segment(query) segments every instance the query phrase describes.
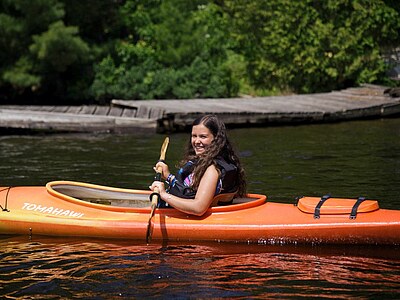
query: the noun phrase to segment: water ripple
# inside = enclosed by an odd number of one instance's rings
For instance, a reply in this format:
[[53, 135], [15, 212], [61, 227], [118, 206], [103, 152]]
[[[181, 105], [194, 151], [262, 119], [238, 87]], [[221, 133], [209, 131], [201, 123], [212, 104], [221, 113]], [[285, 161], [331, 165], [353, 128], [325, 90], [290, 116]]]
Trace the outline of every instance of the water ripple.
[[89, 299], [151, 298], [250, 298], [255, 299], [276, 298], [306, 298], [317, 297], [321, 299], [375, 298], [398, 298], [400, 285], [400, 263], [399, 248], [369, 248], [361, 247], [350, 249], [344, 246], [316, 247], [250, 245], [233, 244], [161, 245], [146, 245], [129, 242], [91, 241], [70, 239], [66, 240], [45, 238], [35, 241], [24, 241], [19, 238], [0, 239], [0, 296], [15, 299], [41, 298], [45, 299], [64, 298]]

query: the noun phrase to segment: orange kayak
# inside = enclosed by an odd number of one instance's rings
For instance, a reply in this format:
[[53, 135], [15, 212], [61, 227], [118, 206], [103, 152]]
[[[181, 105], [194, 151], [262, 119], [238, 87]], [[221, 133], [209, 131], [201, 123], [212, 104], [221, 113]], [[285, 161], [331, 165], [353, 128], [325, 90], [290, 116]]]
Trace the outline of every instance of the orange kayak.
[[267, 202], [266, 195], [250, 194], [245, 198], [236, 198], [231, 205], [212, 207], [201, 217], [186, 214], [172, 208], [157, 208], [149, 224], [150, 210], [149, 191], [117, 188], [69, 181], [52, 181], [44, 187], [0, 187], [0, 234], [65, 236], [146, 240], [146, 233], [150, 223], [152, 241], [227, 241], [270, 244], [298, 243], [375, 244], [400, 244], [400, 210], [380, 209], [377, 200], [331, 198], [327, 196], [321, 198], [313, 197], [303, 197], [294, 204], [287, 204]]

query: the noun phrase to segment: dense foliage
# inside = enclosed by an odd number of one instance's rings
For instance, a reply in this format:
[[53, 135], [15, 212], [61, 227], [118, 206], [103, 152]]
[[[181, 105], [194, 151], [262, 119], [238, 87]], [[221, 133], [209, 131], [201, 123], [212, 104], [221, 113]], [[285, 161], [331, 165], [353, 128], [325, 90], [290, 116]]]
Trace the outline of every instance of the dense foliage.
[[368, 82], [374, 82], [383, 78], [386, 67], [381, 56], [381, 45], [388, 43], [394, 45], [398, 42], [399, 18], [398, 13], [389, 7], [382, 1], [352, 0], [332, 0], [316, 1], [312, 0], [294, 1], [289, 0], [271, 1], [259, 1], [235, 0], [229, 1], [228, 10], [235, 25], [235, 33], [241, 47], [240, 51], [245, 56], [247, 64], [249, 77], [253, 84], [259, 87], [270, 89], [275, 88], [293, 90], [299, 92], [312, 92], [342, 88]]
[[256, 95], [286, 92], [309, 93], [348, 87], [363, 83], [387, 83], [386, 71], [391, 67], [388, 52], [399, 48], [400, 6], [395, 0], [327, 0], [323, 1], [259, 0], [255, 1], [239, 0], [195, 0], [191, 1], [177, 0], [1, 0], [0, 8], [0, 101], [4, 103], [41, 102], [76, 102], [91, 101], [106, 102], [113, 98], [144, 99], [228, 97], [244, 93]]

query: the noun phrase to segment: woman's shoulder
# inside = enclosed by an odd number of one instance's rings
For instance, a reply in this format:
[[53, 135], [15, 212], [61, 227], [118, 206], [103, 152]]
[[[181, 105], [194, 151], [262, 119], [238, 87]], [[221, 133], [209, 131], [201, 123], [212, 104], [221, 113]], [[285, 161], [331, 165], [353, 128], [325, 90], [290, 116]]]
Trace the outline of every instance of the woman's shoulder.
[[205, 175], [213, 177], [219, 178], [220, 172], [219, 168], [216, 166], [212, 164], [208, 166], [205, 171], [203, 176]]
[[206, 169], [206, 173], [208, 171], [212, 172], [210, 171], [218, 171], [217, 165], [216, 167], [214, 164], [209, 165]]

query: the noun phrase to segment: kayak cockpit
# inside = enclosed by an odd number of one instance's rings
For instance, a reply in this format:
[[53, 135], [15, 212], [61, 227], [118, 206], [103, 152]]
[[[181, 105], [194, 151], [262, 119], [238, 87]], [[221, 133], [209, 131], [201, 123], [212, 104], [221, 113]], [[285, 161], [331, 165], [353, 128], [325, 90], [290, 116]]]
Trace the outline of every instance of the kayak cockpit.
[[[118, 188], [79, 182], [67, 181], [53, 181], [46, 184], [47, 192], [53, 196], [71, 202], [78, 203], [84, 205], [100, 205], [112, 208], [150, 208], [151, 204], [149, 197], [152, 191], [130, 189]], [[262, 195], [249, 194], [247, 197], [241, 198], [234, 198], [231, 205], [218, 206], [209, 208], [214, 211], [229, 211], [257, 206], [266, 202], [266, 196]], [[218, 199], [222, 197], [217, 197]]]
[[110, 187], [78, 182], [64, 181], [54, 181], [48, 183], [46, 186], [48, 192], [54, 196], [68, 200], [72, 200], [69, 198], [85, 201], [90, 203], [106, 205], [118, 207], [150, 207], [151, 204], [149, 200], [150, 191], [127, 189]]

